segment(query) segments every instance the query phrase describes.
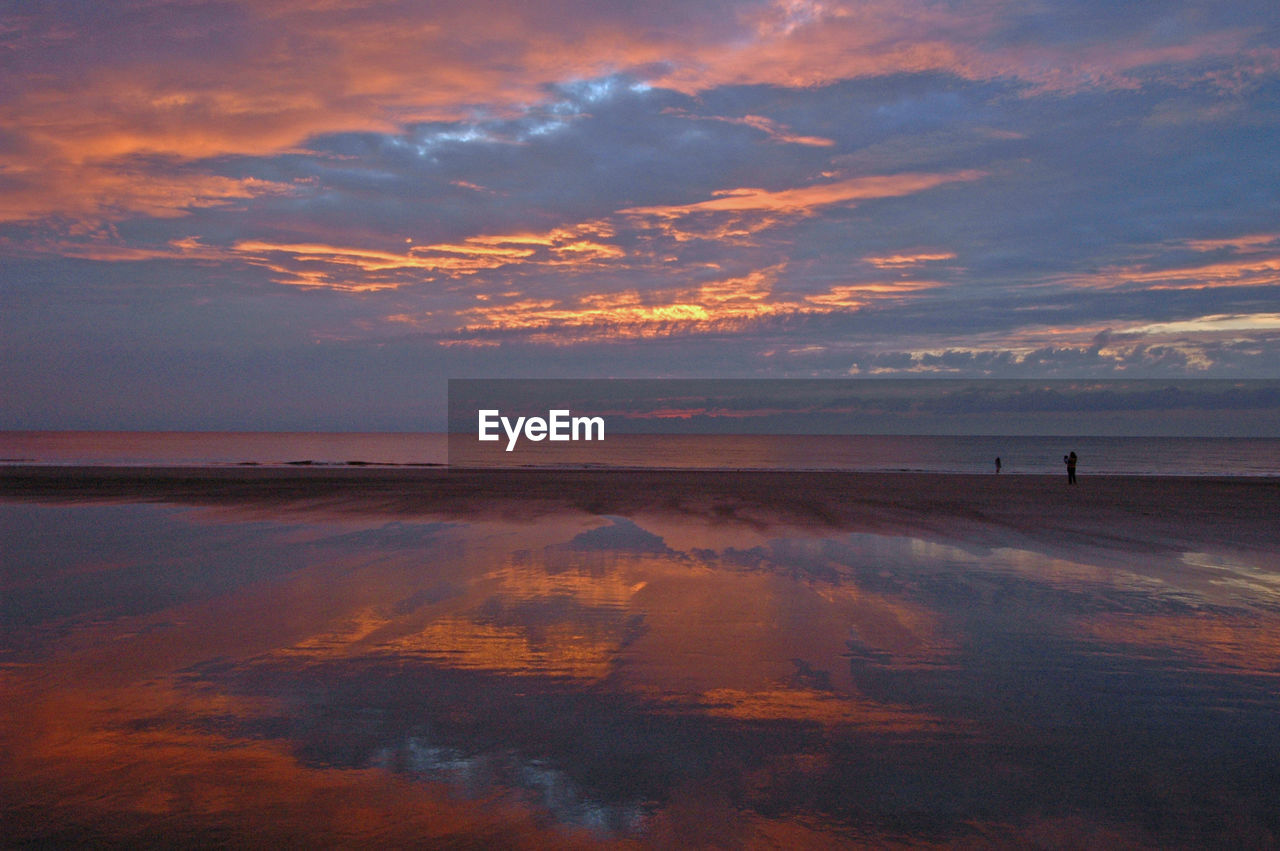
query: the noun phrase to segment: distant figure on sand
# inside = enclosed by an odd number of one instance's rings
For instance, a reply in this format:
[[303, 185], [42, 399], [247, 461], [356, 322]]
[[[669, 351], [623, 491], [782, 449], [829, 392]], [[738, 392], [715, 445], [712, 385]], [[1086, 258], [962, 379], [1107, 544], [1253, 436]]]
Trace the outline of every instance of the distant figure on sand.
[[1078, 460], [1076, 453], [1073, 451], [1063, 457], [1066, 465], [1068, 480], [1069, 484], [1077, 484], [1076, 473], [1077, 462]]
[[995, 473], [998, 474], [1000, 473], [1002, 464], [1001, 463], [1001, 459], [998, 455], [995, 459]]

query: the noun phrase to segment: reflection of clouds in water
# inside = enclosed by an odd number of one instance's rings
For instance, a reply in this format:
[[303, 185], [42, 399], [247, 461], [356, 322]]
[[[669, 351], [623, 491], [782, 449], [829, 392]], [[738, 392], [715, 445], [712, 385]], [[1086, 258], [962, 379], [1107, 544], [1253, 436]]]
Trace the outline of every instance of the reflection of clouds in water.
[[1240, 554], [1225, 555], [1221, 553], [1189, 552], [1182, 555], [1181, 560], [1182, 565], [1207, 572], [1210, 576], [1210, 582], [1221, 587], [1238, 599], [1246, 599], [1252, 604], [1274, 609], [1280, 608], [1280, 575], [1274, 559], [1247, 558]]
[[513, 749], [469, 753], [455, 746], [433, 744], [429, 734], [419, 730], [396, 745], [381, 748], [371, 756], [370, 765], [434, 781], [443, 781], [469, 797], [480, 798], [498, 793], [510, 796], [551, 813], [558, 823], [585, 828], [604, 836], [633, 835], [642, 829], [647, 816], [642, 802], [608, 802], [592, 798], [565, 773], [544, 760], [523, 758]]
[[320, 661], [353, 652], [358, 644], [391, 621], [370, 606], [354, 611], [348, 620], [333, 624], [331, 628], [312, 635], [288, 647], [279, 648], [271, 652], [270, 656], [298, 664], [305, 664], [309, 661]]
[[636, 594], [643, 590], [646, 584], [645, 575], [672, 563], [670, 558], [657, 558], [625, 554], [565, 552], [550, 548], [542, 552], [520, 551], [484, 575], [496, 583], [495, 594], [503, 598], [518, 601], [544, 600], [563, 597], [571, 599], [587, 609], [622, 611], [631, 607]]
[[[348, 546], [359, 549], [374, 547], [380, 551], [396, 549], [412, 549], [439, 545], [442, 532], [460, 529], [464, 524], [447, 522], [412, 522], [392, 521], [380, 525], [357, 529], [339, 534], [330, 534], [324, 538], [326, 544], [338, 546]], [[327, 524], [323, 528], [330, 528]]]
[[596, 681], [612, 673], [620, 649], [642, 628], [643, 618], [633, 600], [646, 586], [637, 557], [647, 562], [649, 556], [616, 556], [592, 550], [581, 553], [551, 546], [538, 550], [509, 551], [496, 568], [480, 562], [450, 584], [450, 593], [435, 600], [418, 593], [413, 606], [399, 604], [365, 652], [372, 656], [397, 658], [413, 663], [509, 675], [565, 677]]
[[412, 634], [378, 645], [371, 651], [375, 654], [391, 656], [409, 663], [415, 662], [465, 670], [479, 670], [508, 675], [565, 677], [584, 680], [598, 680], [611, 673], [620, 638], [606, 630], [599, 634], [588, 625], [574, 622], [544, 625], [535, 632], [524, 625], [506, 625], [478, 622], [471, 617], [448, 617], [434, 620]]
[[1246, 611], [1232, 613], [1223, 611], [1207, 615], [1203, 613], [1176, 614], [1110, 613], [1080, 620], [1077, 625], [1080, 634], [1105, 645], [1112, 654], [1124, 647], [1127, 656], [1138, 657], [1138, 651], [1172, 654], [1162, 664], [1183, 671], [1205, 670], [1218, 673], [1260, 675], [1270, 677], [1280, 673], [1280, 632], [1273, 618]]
[[[1230, 597], [1218, 592], [1196, 572], [1185, 568], [1201, 564], [1189, 555], [1180, 562], [1148, 554], [1132, 553], [1125, 568], [1079, 560], [1070, 560], [1037, 551], [1012, 547], [957, 547], [920, 539], [856, 533], [835, 539], [787, 546], [793, 568], [833, 581], [893, 595], [943, 614], [955, 609], [976, 610], [1015, 604], [1051, 617], [1056, 613], [1171, 609], [1175, 611], [1259, 604], [1258, 596], [1246, 592]], [[770, 557], [779, 547], [759, 551]], [[1217, 568], [1232, 562], [1212, 561]]]
[[916, 712], [909, 708], [835, 693], [825, 690], [779, 686], [752, 690], [712, 689], [699, 696], [700, 709], [711, 716], [758, 722], [809, 722], [831, 727], [855, 728], [882, 733], [938, 733], [947, 725], [943, 719]]
[[[111, 681], [70, 722], [114, 743], [96, 756], [60, 745], [71, 726], [31, 725], [29, 751], [77, 784], [84, 766], [163, 765], [154, 742], [182, 743], [169, 755], [207, 778], [215, 763], [227, 788], [256, 771], [279, 778], [275, 795], [295, 783], [339, 783], [357, 805], [376, 807], [375, 783], [403, 783], [412, 804], [436, 784], [448, 785], [479, 813], [503, 801], [536, 813], [539, 823], [588, 828], [603, 837], [647, 836], [679, 812], [685, 789], [714, 779], [726, 789], [707, 816], [760, 827], [762, 811], [785, 820], [803, 811], [818, 835], [832, 836], [854, 811], [883, 826], [928, 808], [946, 837], [973, 794], [1011, 823], [1026, 815], [1026, 798], [1111, 813], [1080, 790], [1081, 769], [1119, 783], [1140, 766], [1139, 784], [1183, 769], [1187, 759], [1146, 749], [1153, 737], [1176, 748], [1202, 739], [1246, 768], [1280, 753], [1266, 705], [1280, 660], [1274, 609], [1275, 577], [1264, 564], [1198, 551], [1176, 558], [1135, 553], [1125, 568], [1020, 548], [1021, 538], [997, 546], [890, 535], [715, 526], [710, 517], [595, 517], [581, 512], [447, 524], [365, 517], [353, 523], [232, 517], [128, 505], [111, 511], [59, 508], [43, 563], [66, 591], [92, 593], [102, 572], [165, 578], [176, 585], [173, 606], [138, 588], [147, 610], [98, 622], [77, 643], [50, 641], [41, 669], [4, 668], [5, 689], [52, 696], [29, 712], [64, 710], [88, 673]], [[956, 779], [955, 764], [985, 765], [994, 752], [1013, 785]], [[250, 739], [263, 768], [240, 768], [224, 753]], [[107, 540], [120, 567], [105, 567], [84, 543]], [[118, 518], [115, 531], [73, 528]], [[167, 683], [163, 702], [138, 684]], [[145, 789], [125, 789], [115, 800], [143, 799]], [[1148, 784], [1141, 793], [1160, 801], [1159, 787]], [[37, 588], [37, 574], [12, 587]], [[1230, 793], [1246, 797], [1242, 778]]]
[[631, 520], [623, 517], [604, 516], [611, 524], [581, 533], [564, 545], [566, 549], [583, 551], [640, 552], [659, 554], [668, 554], [672, 552], [661, 537], [645, 530]]

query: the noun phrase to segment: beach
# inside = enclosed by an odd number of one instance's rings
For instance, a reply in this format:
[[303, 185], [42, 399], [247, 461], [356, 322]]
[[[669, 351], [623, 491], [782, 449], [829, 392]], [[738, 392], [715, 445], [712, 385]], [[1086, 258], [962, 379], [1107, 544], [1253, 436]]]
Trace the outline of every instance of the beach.
[[0, 498], [39, 501], [116, 500], [205, 505], [246, 505], [296, 510], [463, 518], [493, 513], [530, 518], [567, 510], [597, 514], [663, 513], [700, 518], [721, 525], [767, 526], [774, 524], [902, 535], [933, 532], [991, 542], [1007, 535], [1061, 548], [1082, 547], [1106, 550], [1172, 551], [1212, 545], [1280, 552], [1280, 526], [1273, 521], [1280, 504], [1280, 477], [1256, 478], [1085, 476], [1076, 487], [1066, 485], [1065, 476], [964, 475], [897, 473], [691, 470], [553, 470], [408, 468], [178, 468], [14, 466], [0, 474]]
[[1066, 835], [1114, 847], [1223, 844], [1257, 848], [1280, 837], [1280, 570], [1280, 479], [1260, 478], [1065, 476], [690, 470], [508, 470], [348, 467], [9, 467], [0, 470], [0, 526], [6, 542], [0, 658], [1, 825], [18, 842], [185, 844], [497, 844], [513, 847], [719, 845], [809, 847], [1024, 845]]

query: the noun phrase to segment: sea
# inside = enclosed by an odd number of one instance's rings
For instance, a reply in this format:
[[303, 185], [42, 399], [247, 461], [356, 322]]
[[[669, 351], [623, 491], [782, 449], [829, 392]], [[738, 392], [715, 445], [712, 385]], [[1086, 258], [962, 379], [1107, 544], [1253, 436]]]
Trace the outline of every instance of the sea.
[[24, 431], [0, 431], [0, 465], [223, 467], [340, 467], [483, 466], [579, 468], [793, 470], [994, 474], [998, 457], [1002, 475], [1062, 474], [1064, 455], [1077, 453], [1080, 475], [1226, 476], [1280, 476], [1280, 438], [1201, 437], [930, 435], [700, 435], [609, 434], [604, 441], [553, 444], [523, 441], [509, 454], [498, 444], [487, 444], [478, 456], [459, 450], [459, 435], [450, 436], [436, 433]]

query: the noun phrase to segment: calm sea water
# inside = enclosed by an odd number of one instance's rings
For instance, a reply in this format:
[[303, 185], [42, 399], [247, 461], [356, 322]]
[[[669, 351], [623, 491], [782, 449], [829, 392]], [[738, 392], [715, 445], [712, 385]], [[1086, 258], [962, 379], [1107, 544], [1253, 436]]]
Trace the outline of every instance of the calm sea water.
[[1063, 455], [1074, 450], [1080, 458], [1080, 475], [1280, 476], [1280, 438], [987, 436], [610, 435], [601, 443], [558, 444], [521, 442], [510, 454], [488, 443], [482, 455], [470, 456], [470, 446], [459, 452], [446, 435], [425, 433], [25, 432], [0, 432], [0, 464], [168, 466], [297, 465], [435, 465], [450, 463], [519, 466], [847, 470], [993, 473], [995, 457], [1001, 457], [1003, 474], [1061, 473]]

